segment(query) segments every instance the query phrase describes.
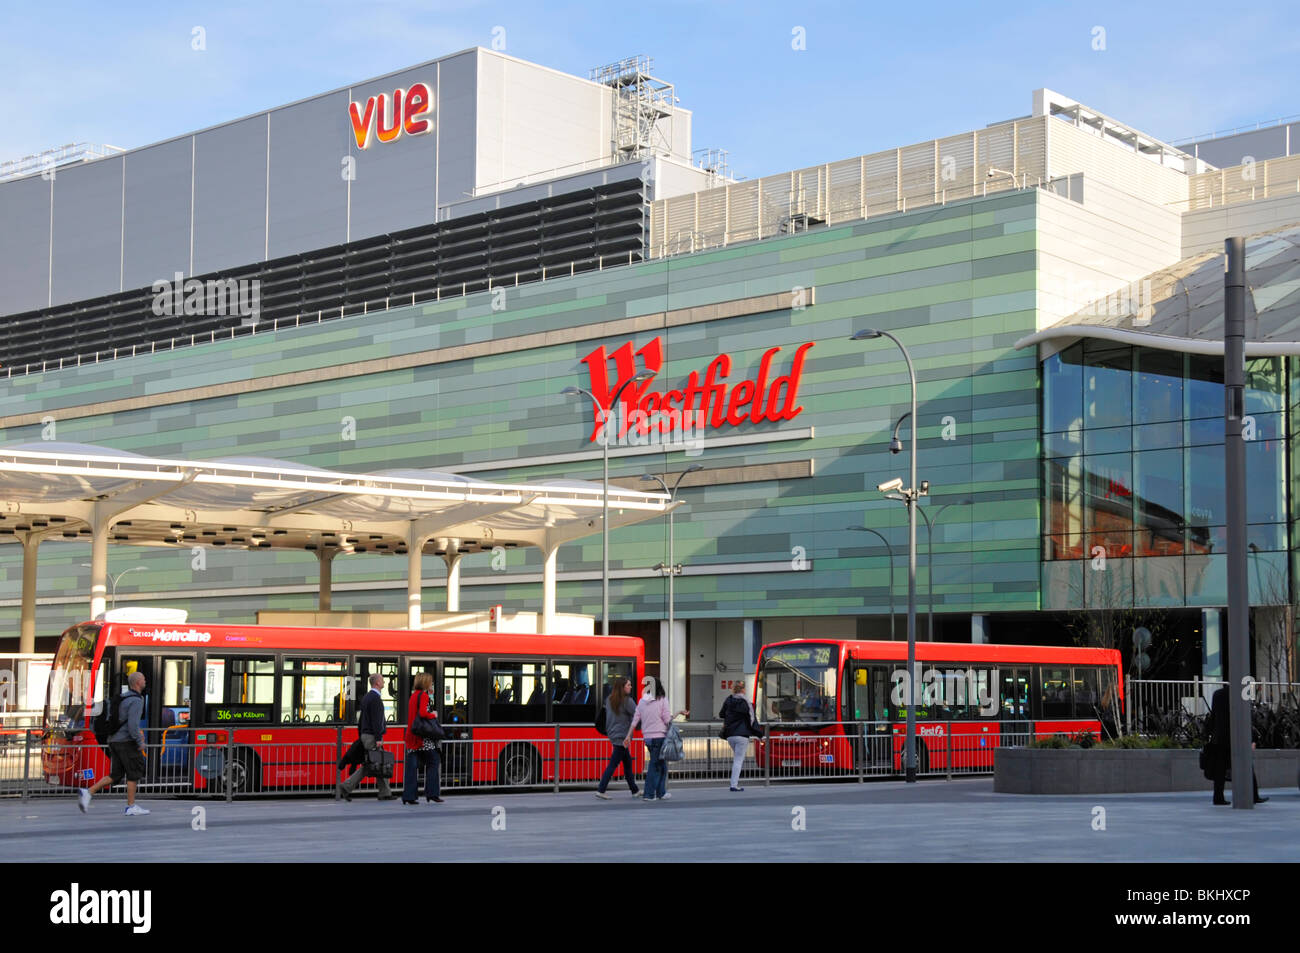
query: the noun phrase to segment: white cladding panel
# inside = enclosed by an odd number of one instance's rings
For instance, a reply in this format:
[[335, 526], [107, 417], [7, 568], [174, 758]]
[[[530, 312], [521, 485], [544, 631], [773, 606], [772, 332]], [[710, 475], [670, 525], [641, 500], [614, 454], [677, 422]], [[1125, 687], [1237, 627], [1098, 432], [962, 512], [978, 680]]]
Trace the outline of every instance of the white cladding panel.
[[54, 299], [73, 300], [90, 298], [119, 291], [121, 262], [123, 157], [118, 156], [59, 170], [54, 180], [53, 231], [59, 238], [54, 247], [50, 272]]
[[484, 187], [553, 170], [576, 172], [583, 163], [595, 164], [607, 158], [610, 152], [610, 125], [612, 121], [612, 92], [604, 86], [488, 51], [479, 51], [479, 112], [477, 126], [478, 165], [476, 186]]
[[272, 259], [308, 249], [337, 245], [346, 241], [349, 183], [344, 177], [345, 161], [355, 150], [349, 148], [352, 137], [346, 90], [271, 111], [269, 186], [269, 228], [267, 256]]
[[479, 94], [478, 65], [481, 51], [475, 50], [439, 62], [438, 85], [437, 147], [438, 151], [437, 188], [437, 202], [439, 206], [463, 199], [473, 190], [476, 179], [476, 130]]
[[[373, 127], [366, 150], [357, 149], [354, 141], [349, 145], [356, 162], [356, 179], [351, 184], [351, 218], [349, 240], [356, 240], [431, 223], [436, 220], [437, 199], [435, 192], [437, 175], [438, 137], [435, 129], [424, 134], [412, 136], [403, 133], [391, 142], [378, 142]], [[351, 100], [359, 104], [363, 114], [368, 97], [386, 95], [390, 125], [393, 94], [398, 89], [407, 90], [418, 81], [428, 86], [436, 100], [438, 85], [436, 64], [429, 64], [351, 88]], [[374, 125], [378, 122], [378, 105], [376, 101]]]
[[[189, 273], [201, 274], [239, 267], [264, 260], [266, 239], [267, 114], [260, 115], [207, 130], [194, 135], [193, 254]], [[56, 245], [65, 239], [56, 230]]]
[[158, 279], [172, 280], [174, 273], [188, 273], [190, 262], [192, 175], [191, 159], [193, 137], [186, 137], [127, 153], [124, 211], [122, 278], [123, 289], [134, 289], [148, 286]]
[[20, 312], [45, 307], [49, 300], [50, 229], [52, 182], [37, 175], [0, 185], [0, 308], [0, 313]]

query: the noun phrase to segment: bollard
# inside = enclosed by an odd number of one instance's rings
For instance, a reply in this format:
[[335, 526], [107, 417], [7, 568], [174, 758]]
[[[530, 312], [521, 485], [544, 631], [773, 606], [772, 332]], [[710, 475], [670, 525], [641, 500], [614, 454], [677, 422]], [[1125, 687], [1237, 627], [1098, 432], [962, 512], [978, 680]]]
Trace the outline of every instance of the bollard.
[[233, 776], [232, 772], [233, 760], [233, 730], [227, 730], [226, 735], [226, 753], [224, 762], [226, 783], [225, 800], [229, 803], [233, 801]]
[[558, 794], [560, 789], [560, 727], [557, 723], [555, 727], [555, 739], [553, 757], [553, 793]]
[[342, 759], [343, 751], [343, 727], [340, 723], [336, 729], [336, 757], [335, 761], [336, 767], [335, 780], [332, 786], [334, 799], [337, 803], [340, 799], [338, 776], [339, 772], [337, 766]]
[[29, 796], [28, 785], [30, 776], [29, 771], [32, 742], [32, 729], [26, 729], [24, 743], [24, 760], [22, 794], [22, 799], [27, 800]]

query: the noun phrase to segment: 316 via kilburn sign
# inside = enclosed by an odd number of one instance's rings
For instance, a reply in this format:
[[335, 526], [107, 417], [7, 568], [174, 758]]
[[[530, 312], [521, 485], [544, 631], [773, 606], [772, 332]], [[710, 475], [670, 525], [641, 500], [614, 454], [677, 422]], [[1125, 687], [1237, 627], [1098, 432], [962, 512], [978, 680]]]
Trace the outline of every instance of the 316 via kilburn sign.
[[[717, 355], [702, 371], [692, 370], [682, 390], [652, 391], [653, 380], [626, 385], [618, 408], [610, 408], [611, 397], [629, 380], [641, 373], [657, 374], [664, 364], [663, 338], [658, 336], [637, 350], [630, 341], [609, 353], [602, 345], [580, 360], [589, 370], [591, 393], [600, 407], [609, 408], [617, 420], [620, 439], [634, 427], [640, 435], [728, 428], [750, 423], [789, 421], [804, 410], [798, 403], [798, 391], [805, 359], [814, 342], [804, 343], [795, 350], [787, 374], [776, 374], [781, 347], [771, 347], [761, 357], [756, 378], [728, 381], [733, 361], [727, 353]], [[598, 441], [601, 431], [601, 412], [593, 408], [595, 424], [590, 440]], [[638, 356], [644, 370], [638, 370]]]

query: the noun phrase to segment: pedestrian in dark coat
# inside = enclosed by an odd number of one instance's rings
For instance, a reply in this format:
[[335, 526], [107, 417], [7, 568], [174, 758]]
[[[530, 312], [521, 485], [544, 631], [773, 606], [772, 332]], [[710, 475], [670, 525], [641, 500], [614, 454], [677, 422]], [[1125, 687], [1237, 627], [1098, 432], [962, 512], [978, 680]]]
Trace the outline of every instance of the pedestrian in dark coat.
[[[1214, 783], [1213, 805], [1229, 805], [1224, 792], [1226, 779], [1231, 767], [1230, 704], [1226, 687], [1221, 687], [1212, 695], [1211, 708], [1205, 726], [1210, 748], [1209, 767]], [[1269, 799], [1260, 796], [1256, 777], [1252, 770], [1253, 795], [1255, 803], [1262, 803]], [[1252, 736], [1252, 749], [1256, 742]]]

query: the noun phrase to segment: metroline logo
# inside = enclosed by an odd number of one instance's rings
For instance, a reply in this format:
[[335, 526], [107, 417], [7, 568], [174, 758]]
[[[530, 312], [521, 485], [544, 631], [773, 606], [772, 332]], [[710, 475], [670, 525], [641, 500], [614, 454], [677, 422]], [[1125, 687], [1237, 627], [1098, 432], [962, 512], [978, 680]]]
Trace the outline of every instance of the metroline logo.
[[[602, 345], [580, 360], [588, 367], [592, 394], [600, 407], [609, 409], [620, 419], [618, 434], [623, 437], [634, 425], [640, 434], [668, 432], [702, 426], [715, 429], [765, 421], [774, 422], [794, 419], [804, 408], [796, 403], [805, 357], [815, 342], [804, 343], [795, 351], [788, 374], [769, 379], [780, 347], [772, 347], [761, 356], [757, 378], [734, 383], [723, 380], [731, 371], [732, 359], [727, 353], [717, 355], [703, 372], [691, 371], [684, 389], [661, 392], [649, 390], [651, 380], [624, 388], [619, 408], [609, 408], [612, 398], [625, 383], [637, 375], [637, 356], [648, 373], [655, 374], [663, 367], [664, 350], [662, 337], [657, 337], [635, 351], [630, 341], [608, 354]], [[593, 407], [595, 426], [590, 439], [597, 442], [601, 429], [601, 412]], [[608, 363], [614, 363], [614, 380], [610, 380]]]
[[368, 97], [363, 108], [359, 102], [350, 102], [349, 112], [354, 140], [359, 149], [364, 150], [372, 143], [371, 133], [381, 144], [398, 139], [404, 130], [407, 135], [420, 135], [430, 132], [434, 126], [431, 119], [420, 118], [432, 108], [432, 95], [428, 86], [422, 82], [414, 84], [408, 89], [397, 88], [390, 99], [386, 94]]

